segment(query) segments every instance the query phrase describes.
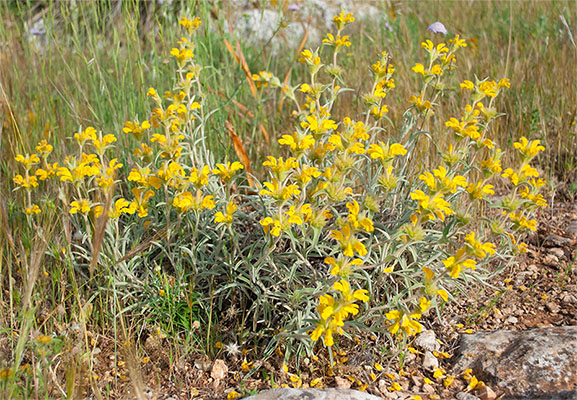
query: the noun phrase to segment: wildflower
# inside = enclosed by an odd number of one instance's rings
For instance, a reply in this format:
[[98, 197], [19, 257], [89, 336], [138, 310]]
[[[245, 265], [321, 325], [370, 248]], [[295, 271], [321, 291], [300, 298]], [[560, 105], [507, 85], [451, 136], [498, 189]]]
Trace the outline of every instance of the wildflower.
[[15, 161], [20, 163], [24, 166], [26, 170], [30, 170], [31, 166], [36, 164], [40, 162], [40, 159], [37, 154], [32, 154], [24, 156], [24, 155], [19, 154], [15, 156]]
[[379, 142], [379, 144], [373, 144], [368, 147], [367, 154], [373, 159], [379, 159], [383, 163], [387, 162], [391, 160], [395, 157], [401, 155], [405, 155], [407, 152], [403, 145], [397, 143], [387, 144], [383, 142]]
[[240, 162], [236, 161], [231, 164], [229, 161], [226, 165], [218, 163], [216, 165], [217, 168], [212, 170], [212, 173], [219, 176], [226, 182], [230, 181], [233, 175], [238, 171], [245, 168]]
[[346, 13], [342, 10], [338, 15], [333, 18], [338, 30], [341, 30], [348, 24], [355, 21], [355, 18], [354, 18], [352, 13]]
[[363, 228], [366, 232], [370, 232], [374, 231], [373, 222], [368, 218], [363, 217], [359, 218], [359, 213], [360, 207], [356, 200], [352, 202], [347, 202], [346, 206], [349, 211], [348, 220], [351, 225], [353, 229]]
[[527, 138], [521, 137], [519, 141], [514, 143], [513, 146], [517, 149], [528, 159], [529, 159], [535, 156], [540, 152], [545, 150], [544, 146], [540, 145], [540, 140], [536, 140], [529, 142]]
[[52, 341], [52, 337], [45, 335], [38, 335], [40, 336], [36, 337], [37, 342], [41, 344], [47, 344], [51, 342]]
[[353, 257], [356, 252], [359, 256], [363, 256], [367, 254], [366, 248], [362, 242], [355, 237], [353, 231], [352, 233], [351, 227], [347, 224], [340, 230], [331, 230], [330, 237], [334, 238], [339, 244], [343, 254], [349, 257]]
[[87, 214], [91, 211], [92, 204], [89, 200], [83, 199], [81, 199], [79, 203], [79, 201], [72, 201], [70, 204], [69, 214], [74, 214], [78, 212], [79, 212], [83, 214]]
[[349, 36], [343, 36], [337, 35], [336, 37], [330, 33], [327, 33], [327, 38], [323, 39], [323, 43], [333, 46], [334, 46], [338, 49], [342, 48], [343, 47], [349, 47], [351, 46], [351, 42], [349, 40]]
[[58, 163], [49, 164], [51, 163], [46, 163], [45, 168], [38, 168], [35, 172], [35, 174], [41, 182], [42, 181], [47, 180], [55, 175], [59, 167]]
[[28, 215], [39, 214], [41, 213], [41, 209], [36, 204], [32, 204], [30, 207], [26, 207], [25, 209], [25, 213]]
[[237, 209], [238, 208], [231, 200], [227, 205], [226, 210], [226, 214], [224, 214], [220, 211], [215, 214], [215, 222], [219, 223], [232, 224], [233, 220], [233, 214]]
[[142, 133], [146, 130], [150, 128], [151, 126], [149, 122], [145, 120], [141, 124], [137, 121], [131, 122], [133, 121], [127, 121], [124, 126], [123, 131], [125, 133], [132, 133], [139, 142], [142, 138]]
[[429, 31], [435, 34], [440, 33], [444, 35], [448, 34], [447, 33], [447, 31], [445, 27], [442, 23], [437, 21], [430, 25], [427, 29], [427, 31]]
[[186, 17], [182, 17], [179, 22], [179, 26], [180, 25], [186, 30], [188, 34], [192, 34], [202, 23], [201, 19], [197, 17], [195, 17], [191, 20], [187, 19]]
[[474, 91], [475, 86], [473, 82], [468, 80], [465, 80], [464, 82], [460, 84], [460, 88], [463, 89], [472, 91], [473, 89]]
[[186, 61], [194, 57], [194, 54], [192, 50], [188, 49], [183, 49], [173, 48], [170, 53], [170, 54], [176, 58], [179, 64], [179, 65], [183, 65], [185, 61]]
[[292, 135], [284, 135], [278, 140], [279, 144], [289, 146], [292, 151], [301, 152], [310, 148], [315, 144], [315, 140], [313, 135], [303, 135], [297, 132]]
[[137, 212], [140, 218], [145, 218], [148, 214], [148, 208], [147, 210], [148, 203], [148, 199], [155, 195], [152, 190], [148, 190], [144, 191], [143, 189], [137, 188], [133, 188], [132, 192], [135, 198], [131, 203], [129, 207], [129, 211], [128, 213], [132, 214]]
[[494, 186], [489, 184], [485, 185], [482, 180], [476, 183], [470, 183], [467, 188], [466, 191], [469, 193], [471, 200], [480, 199], [485, 199], [487, 195], [491, 195], [495, 193], [494, 190]]
[[432, 302], [431, 301], [426, 299], [426, 297], [421, 297], [419, 300], [419, 308], [421, 312], [425, 312], [431, 305]]
[[293, 184], [285, 186], [279, 183], [278, 179], [273, 179], [272, 182], [264, 182], [263, 184], [264, 188], [260, 191], [260, 195], [268, 195], [277, 200], [287, 200], [295, 196], [298, 196], [301, 192], [297, 185]]
[[297, 60], [300, 62], [306, 64], [308, 64], [314, 67], [319, 67], [321, 62], [319, 57], [316, 52], [314, 53], [307, 49], [304, 49], [300, 54], [301, 57]]
[[260, 221], [261, 226], [263, 226], [263, 230], [268, 234], [269, 233], [274, 236], [280, 236], [281, 231], [282, 227], [280, 221], [281, 220], [270, 218], [272, 217], [267, 217]]
[[345, 278], [350, 275], [354, 267], [362, 265], [363, 260], [359, 258], [351, 258], [339, 256], [338, 260], [332, 257], [326, 257], [324, 262], [332, 267], [329, 274]]
[[476, 269], [476, 261], [465, 257], [465, 250], [466, 249], [462, 248], [457, 251], [456, 256], [452, 256], [442, 261], [445, 267], [450, 271], [449, 275], [454, 278], [459, 278], [460, 273], [463, 268], [468, 268], [474, 270]]
[[214, 197], [211, 195], [207, 196], [203, 196], [201, 191], [197, 189], [195, 195], [187, 191], [180, 194], [174, 198], [172, 205], [180, 212], [186, 212], [192, 210], [199, 211], [203, 209], [213, 209], [215, 206]]
[[12, 180], [19, 186], [23, 188], [28, 189], [36, 187], [38, 187], [38, 180], [36, 176], [28, 176], [28, 175], [24, 177], [22, 175], [18, 174]]
[[488, 255], [492, 255], [496, 252], [494, 244], [489, 242], [485, 243], [480, 242], [475, 239], [475, 232], [471, 232], [465, 236], [465, 241], [467, 244], [467, 252], [472, 255], [478, 258], [484, 258]]
[[40, 152], [41, 157], [45, 159], [52, 151], [53, 150], [53, 146], [47, 143], [47, 141], [43, 139], [38, 144], [35, 148], [35, 149], [39, 154]]
[[296, 158], [292, 157], [285, 160], [284, 161], [282, 156], [277, 159], [271, 156], [267, 156], [267, 161], [263, 162], [263, 166], [269, 167], [277, 179], [281, 181], [287, 176], [291, 170], [295, 168], [299, 165], [296, 161]]
[[330, 130], [337, 129], [337, 125], [334, 120], [327, 119], [323, 119], [319, 120], [315, 115], [310, 115], [306, 117], [305, 121], [301, 122], [301, 125], [304, 129], [309, 128], [312, 133], [317, 135], [322, 134]]
[[268, 87], [273, 77], [273, 74], [267, 71], [261, 71], [257, 74], [252, 74], [252, 78], [255, 83], [257, 88], [266, 87]]
[[204, 186], [208, 183], [208, 178], [210, 171], [209, 167], [208, 166], [204, 166], [200, 171], [196, 168], [192, 168], [188, 179], [197, 189], [199, 189]]
[[103, 136], [100, 133], [99, 136], [93, 135], [91, 137], [92, 143], [98, 155], [102, 156], [106, 150], [110, 147], [111, 144], [117, 141], [117, 138], [111, 134], [107, 134]]
[[385, 316], [388, 320], [392, 322], [388, 329], [391, 334], [394, 335], [401, 330], [406, 334], [410, 336], [414, 335], [422, 331], [422, 325], [416, 320], [420, 319], [421, 315], [416, 313], [412, 314], [406, 314], [405, 312], [398, 310], [393, 310], [385, 314]]
[[241, 398], [241, 394], [233, 390], [234, 391], [229, 392], [227, 396], [227, 400], [236, 400]]
[[419, 201], [418, 202], [419, 209], [416, 211], [431, 220], [438, 218], [442, 221], [444, 221], [446, 215], [451, 215], [455, 212], [450, 208], [450, 204], [443, 199], [443, 194], [438, 194], [432, 197], [428, 196], [422, 190], [416, 190], [410, 194], [411, 199]]
[[124, 213], [130, 214], [135, 212], [135, 209], [131, 209], [130, 206], [131, 203], [127, 200], [123, 198], [120, 198], [115, 201], [113, 209], [109, 211], [108, 216], [109, 218], [114, 219], [119, 217]]

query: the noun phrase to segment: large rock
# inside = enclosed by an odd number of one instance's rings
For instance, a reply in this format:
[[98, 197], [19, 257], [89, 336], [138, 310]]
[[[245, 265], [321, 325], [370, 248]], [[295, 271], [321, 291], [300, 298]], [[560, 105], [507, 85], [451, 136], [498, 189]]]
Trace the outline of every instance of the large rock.
[[483, 332], [462, 336], [458, 357], [453, 367], [453, 373], [458, 374], [470, 368], [475, 376], [489, 385], [497, 391], [504, 392], [505, 399], [577, 399], [577, 326], [563, 327], [543, 328], [524, 331], [507, 331]]
[[326, 390], [308, 389], [280, 388], [267, 391], [246, 398], [243, 400], [383, 400], [380, 398], [367, 393], [348, 389], [328, 389]]

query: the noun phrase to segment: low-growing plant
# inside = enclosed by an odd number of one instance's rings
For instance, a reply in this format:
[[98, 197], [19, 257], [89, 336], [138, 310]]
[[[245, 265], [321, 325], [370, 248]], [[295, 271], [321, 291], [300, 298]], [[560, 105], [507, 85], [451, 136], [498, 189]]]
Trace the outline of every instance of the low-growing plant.
[[[388, 119], [387, 93], [395, 89], [395, 66], [384, 50], [370, 67], [371, 90], [361, 95], [365, 112], [336, 119], [331, 112], [346, 90], [339, 59], [352, 42], [344, 32], [355, 17], [343, 11], [334, 18], [336, 32], [328, 34], [319, 48], [302, 50], [299, 61], [309, 72], [308, 82], [284, 83], [271, 72], [262, 71], [252, 77], [257, 90], [276, 89], [294, 110], [289, 127], [278, 141], [284, 151], [263, 161], [267, 177], [262, 181], [250, 171], [241, 144], [234, 145], [243, 163], [229, 159], [216, 163], [205, 138], [211, 112], [203, 83], [204, 68], [195, 61], [195, 35], [202, 22], [197, 18], [179, 20], [184, 35], [170, 52], [176, 63], [174, 88], [166, 91], [147, 90], [153, 108], [126, 121], [122, 134], [103, 133], [92, 127], [82, 127], [71, 140], [69, 156], [57, 162], [51, 158], [53, 146], [43, 139], [33, 151], [16, 157], [20, 169], [13, 178], [21, 207], [13, 218], [25, 217], [34, 230], [46, 208], [44, 201], [55, 205], [66, 238], [61, 257], [74, 265], [75, 273], [86, 277], [93, 292], [108, 295], [115, 313], [126, 315], [174, 334], [198, 335], [197, 345], [208, 354], [217, 354], [221, 339], [231, 341], [226, 351], [237, 352], [238, 346], [266, 346], [264, 354], [304, 355], [326, 346], [332, 359], [339, 335], [351, 336], [362, 330], [388, 335], [390, 348], [400, 349], [412, 335], [422, 331], [422, 316], [444, 305], [456, 290], [466, 291], [471, 281], [482, 281], [502, 268], [516, 254], [525, 250], [521, 235], [537, 228], [531, 213], [547, 204], [539, 192], [544, 182], [530, 162], [544, 147], [523, 137], [513, 145], [523, 158], [520, 165], [502, 166], [503, 153], [489, 135], [489, 125], [500, 116], [494, 101], [509, 84], [508, 80], [473, 79], [455, 86], [450, 80], [460, 48], [468, 45], [458, 36], [438, 44], [426, 39], [422, 44], [427, 59], [411, 69], [422, 78], [422, 87], [411, 97], [401, 126]], [[428, 121], [434, 118], [437, 105], [459, 88], [465, 106], [445, 123], [446, 131], [427, 131]], [[43, 197], [41, 190], [57, 194], [57, 201]], [[417, 146], [429, 148], [425, 155]]]

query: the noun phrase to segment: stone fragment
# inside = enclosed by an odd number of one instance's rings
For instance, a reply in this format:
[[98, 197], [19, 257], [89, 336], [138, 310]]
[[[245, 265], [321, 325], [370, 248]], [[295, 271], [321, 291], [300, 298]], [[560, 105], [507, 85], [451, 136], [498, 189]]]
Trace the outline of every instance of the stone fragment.
[[515, 324], [519, 321], [518, 320], [516, 317], [512, 316], [510, 317], [508, 317], [506, 321], [509, 323], [514, 324]]
[[565, 254], [562, 248], [554, 247], [556, 248], [551, 248], [549, 251], [549, 253], [555, 256], [560, 259], [564, 257]]
[[433, 330], [425, 330], [419, 334], [416, 338], [414, 344], [418, 347], [424, 350], [432, 352], [440, 350], [440, 344], [436, 340], [436, 336]]
[[228, 372], [228, 368], [224, 360], [218, 359], [214, 361], [214, 362], [211, 369], [211, 377], [216, 380], [221, 380], [225, 378]]
[[350, 389], [351, 385], [352, 387], [352, 382], [351, 382], [347, 379], [340, 377], [335, 377], [335, 381], [338, 389]]
[[573, 241], [572, 239], [568, 238], [555, 234], [550, 234], [552, 235], [547, 236], [542, 244], [546, 247], [563, 247], [571, 245]]
[[381, 400], [379, 397], [363, 392], [347, 389], [328, 389], [326, 390], [310, 389], [280, 388], [262, 392], [256, 395], [245, 398], [244, 400]]
[[495, 392], [488, 386], [487, 385], [483, 385], [479, 390], [477, 394], [478, 394], [478, 397], [482, 400], [495, 400], [497, 396]]
[[577, 221], [574, 221], [570, 223], [565, 230], [565, 232], [569, 235], [576, 237], [577, 237]]
[[461, 336], [460, 348], [451, 374], [456, 375], [469, 368], [473, 369], [473, 373], [477, 378], [493, 388], [504, 392], [504, 398], [524, 398], [531, 399], [544, 398], [573, 399], [577, 394], [577, 326], [541, 328], [523, 331], [511, 331], [481, 332]]
[[481, 400], [476, 396], [466, 392], [461, 392], [457, 394], [456, 393], [455, 398], [458, 400]]
[[561, 310], [560, 309], [559, 305], [553, 302], [550, 302], [546, 304], [546, 308], [552, 313], [556, 314], [557, 313]]
[[439, 363], [437, 358], [430, 351], [426, 351], [424, 356], [423, 359], [423, 368], [432, 370], [433, 368], [437, 368], [439, 367]]
[[431, 394], [433, 394], [435, 392], [435, 388], [431, 385], [427, 383], [425, 383], [422, 388], [424, 392]]

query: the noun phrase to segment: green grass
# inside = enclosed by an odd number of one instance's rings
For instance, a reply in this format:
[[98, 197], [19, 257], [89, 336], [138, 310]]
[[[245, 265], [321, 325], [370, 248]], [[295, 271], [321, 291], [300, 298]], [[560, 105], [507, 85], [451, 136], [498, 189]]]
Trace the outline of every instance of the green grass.
[[[210, 273], [201, 278], [211, 290], [211, 299], [199, 299], [182, 266], [170, 260], [173, 248], [156, 257], [147, 257], [162, 248], [154, 242], [140, 255], [98, 272], [103, 287], [93, 287], [87, 268], [64, 261], [60, 244], [67, 233], [54, 206], [47, 208], [40, 233], [30, 229], [17, 208], [11, 185], [16, 153], [29, 152], [42, 137], [50, 140], [59, 159], [66, 155], [73, 133], [89, 125], [118, 135], [126, 150], [129, 139], [121, 133], [125, 120], [145, 119], [151, 104], [145, 93], [152, 86], [160, 92], [174, 85], [174, 65], [168, 54], [179, 37], [178, 20], [181, 15], [199, 15], [204, 22], [200, 31], [196, 59], [205, 66], [203, 88], [212, 115], [207, 124], [207, 142], [216, 160], [237, 159], [224, 124], [229, 119], [260, 175], [263, 156], [280, 152], [276, 141], [294, 121], [288, 106], [279, 111], [279, 98], [270, 91], [252, 97], [244, 73], [225, 46], [224, 38], [236, 45], [223, 16], [227, 14], [226, 1], [218, 19], [212, 18], [213, 5], [201, 2], [176, 2], [171, 6], [133, 1], [92, 3], [56, 1], [11, 1], [0, 3], [0, 130], [0, 277], [3, 286], [0, 295], [0, 337], [8, 341], [12, 365], [40, 363], [39, 356], [25, 357], [27, 334], [32, 330], [47, 333], [78, 325], [80, 332], [51, 348], [52, 354], [69, 352], [64, 368], [69, 377], [64, 392], [71, 394], [96, 385], [89, 377], [94, 361], [71, 351], [76, 346], [89, 348], [92, 335], [99, 334], [120, 343], [115, 350], [121, 353], [124, 341], [135, 341], [143, 331], [152, 332], [158, 327], [176, 337], [169, 350], [175, 354], [197, 352], [214, 355], [225, 315], [216, 315], [213, 308], [227, 300], [212, 284]], [[393, 13], [388, 2], [382, 6], [393, 29], [393, 33], [378, 24], [356, 24], [351, 33], [355, 54], [344, 61], [346, 81], [358, 84], [336, 108], [336, 117], [357, 113], [364, 106], [358, 97], [369, 83], [367, 66], [376, 61], [381, 50], [391, 52], [397, 71], [397, 87], [388, 100], [391, 121], [398, 127], [409, 98], [419, 85], [410, 68], [423, 57], [420, 46], [430, 22], [443, 21], [451, 32], [459, 33], [471, 43], [458, 61], [457, 77], [461, 80], [473, 77], [511, 78], [512, 87], [496, 106], [506, 114], [493, 128], [493, 137], [502, 146], [508, 146], [520, 136], [542, 140], [549, 150], [540, 160], [541, 169], [563, 181], [569, 181], [577, 172], [577, 90], [577, 55], [574, 8], [571, 1], [475, 2], [437, 1], [401, 3]], [[242, 42], [241, 48], [252, 73], [267, 69], [282, 78], [290, 71], [291, 82], [302, 82], [307, 70], [296, 63], [296, 49], [276, 56], [263, 47], [251, 48]], [[429, 123], [428, 130], [439, 130], [459, 105], [450, 97], [443, 98], [439, 113]], [[167, 277], [154, 271], [160, 263], [171, 264], [178, 294], [172, 293]], [[41, 15], [44, 19], [46, 33], [43, 39], [35, 39], [26, 33]], [[0, 393], [31, 397], [33, 384], [29, 383], [30, 394], [13, 394], [14, 387], [0, 382]], [[136, 238], [123, 236], [116, 241], [129, 250]], [[257, 323], [240, 317], [241, 325], [230, 328], [242, 333], [244, 326]], [[256, 248], [235, 268], [248, 267]], [[199, 321], [203, 329], [188, 336], [194, 321]], [[235, 252], [221, 243], [222, 258]], [[271, 142], [265, 141], [259, 123], [267, 130]], [[147, 265], [144, 274], [140, 268], [148, 259], [159, 263]], [[77, 242], [76, 257], [82, 257], [82, 244]], [[59, 193], [43, 193], [47, 199], [55, 199]], [[242, 106], [246, 107], [255, 117], [248, 117]], [[40, 245], [39, 235], [50, 245]], [[8, 365], [8, 361], [0, 361], [0, 369]], [[428, 153], [421, 149], [425, 163]]]

